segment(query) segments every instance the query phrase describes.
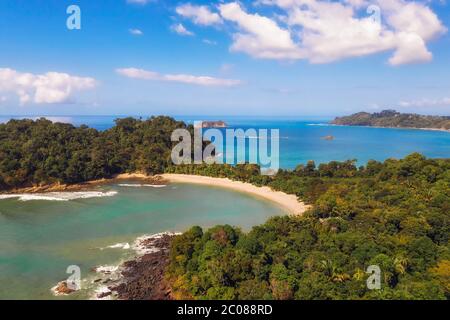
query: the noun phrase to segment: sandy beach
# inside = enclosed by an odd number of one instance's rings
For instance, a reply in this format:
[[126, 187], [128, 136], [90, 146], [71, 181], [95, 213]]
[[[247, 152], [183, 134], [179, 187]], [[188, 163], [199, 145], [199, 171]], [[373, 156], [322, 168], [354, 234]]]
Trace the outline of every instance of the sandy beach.
[[177, 174], [164, 174], [153, 176], [149, 176], [142, 173], [126, 173], [119, 174], [111, 178], [107, 178], [89, 181], [82, 183], [69, 185], [56, 183], [54, 184], [35, 186], [15, 189], [6, 191], [0, 194], [44, 193], [53, 192], [79, 191], [90, 190], [95, 186], [112, 183], [116, 181], [127, 180], [134, 180], [146, 181], [153, 184], [164, 184], [165, 182], [201, 184], [231, 189], [237, 191], [247, 193], [271, 201], [275, 203], [285, 210], [287, 214], [294, 215], [301, 215], [310, 207], [297, 199], [296, 195], [292, 195], [279, 191], [275, 191], [268, 187], [259, 187], [251, 184], [238, 181], [234, 181], [227, 178], [217, 178], [204, 176]]
[[165, 180], [176, 183], [188, 183], [208, 185], [232, 189], [236, 191], [242, 192], [266, 199], [275, 203], [284, 209], [289, 215], [301, 215], [310, 207], [297, 199], [296, 195], [290, 195], [279, 191], [275, 191], [268, 187], [258, 187], [251, 184], [238, 181], [234, 181], [227, 178], [218, 178], [203, 176], [176, 174], [164, 174], [160, 176]]

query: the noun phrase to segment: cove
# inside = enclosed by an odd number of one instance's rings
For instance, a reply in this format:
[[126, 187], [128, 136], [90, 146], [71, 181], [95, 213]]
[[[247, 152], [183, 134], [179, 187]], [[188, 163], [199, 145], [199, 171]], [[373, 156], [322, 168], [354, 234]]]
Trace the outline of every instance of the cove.
[[167, 231], [183, 231], [194, 225], [209, 227], [219, 224], [228, 224], [238, 226], [245, 230], [264, 222], [270, 217], [283, 214], [282, 209], [268, 201], [245, 194], [225, 189], [199, 185], [185, 184], [170, 184], [162, 188], [140, 187], [133, 186], [136, 182], [130, 181], [121, 185], [116, 184], [98, 187], [95, 191], [110, 192], [118, 192], [113, 196], [58, 201], [6, 199], [0, 200], [0, 299], [64, 299], [68, 297], [55, 297], [50, 290], [57, 282], [67, 278], [66, 270], [69, 265], [76, 265], [81, 268], [82, 290], [70, 296], [71, 299], [88, 299], [96, 287], [91, 283], [97, 275], [91, 269], [99, 266], [112, 267], [134, 256], [135, 252], [129, 247], [138, 236]]

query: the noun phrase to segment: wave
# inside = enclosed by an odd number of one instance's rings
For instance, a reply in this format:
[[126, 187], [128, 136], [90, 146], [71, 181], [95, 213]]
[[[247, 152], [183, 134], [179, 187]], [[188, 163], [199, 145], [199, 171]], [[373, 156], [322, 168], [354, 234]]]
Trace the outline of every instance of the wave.
[[0, 195], [0, 200], [10, 199], [14, 199], [16, 198], [20, 201], [31, 201], [35, 200], [54, 201], [67, 201], [79, 199], [85, 199], [103, 197], [110, 197], [114, 196], [119, 192], [115, 191], [109, 191], [105, 192], [97, 191], [87, 191], [85, 192], [51, 192], [47, 193], [25, 194], [10, 194]]
[[122, 249], [127, 250], [131, 248], [130, 244], [126, 242], [122, 243], [118, 243], [105, 247], [99, 248], [100, 250], [109, 249]]
[[113, 273], [118, 271], [119, 267], [120, 266], [110, 265], [101, 266], [103, 265], [96, 267], [95, 266], [94, 271], [98, 273], [109, 274]]
[[148, 184], [118, 184], [118, 186], [123, 187], [145, 187], [162, 188], [167, 186], [165, 185]]
[[[120, 283], [124, 283], [126, 281], [124, 273], [128, 268], [122, 259], [118, 265], [100, 265], [92, 269], [97, 275], [95, 280], [91, 281], [91, 283], [94, 287], [89, 289], [92, 293], [90, 299], [99, 300], [108, 300], [117, 298], [117, 287]], [[147, 235], [143, 235], [135, 239], [134, 243], [130, 247], [129, 243], [118, 243], [111, 245], [105, 248], [114, 248], [133, 249], [136, 254], [134, 259], [139, 259], [146, 254], [156, 252], [160, 250], [155, 244], [155, 241], [161, 238], [165, 235], [178, 235], [181, 233], [167, 232], [163, 232], [161, 233]]]
[[310, 126], [335, 126], [334, 124], [324, 123], [310, 123], [306, 125]]
[[165, 235], [173, 236], [178, 235], [182, 234], [181, 233], [175, 232], [161, 232], [163, 233], [159, 233], [150, 235], [144, 235], [137, 238], [136, 239], [132, 246], [132, 249], [140, 256], [151, 253], [157, 252], [160, 250], [152, 245], [154, 241], [161, 238]]

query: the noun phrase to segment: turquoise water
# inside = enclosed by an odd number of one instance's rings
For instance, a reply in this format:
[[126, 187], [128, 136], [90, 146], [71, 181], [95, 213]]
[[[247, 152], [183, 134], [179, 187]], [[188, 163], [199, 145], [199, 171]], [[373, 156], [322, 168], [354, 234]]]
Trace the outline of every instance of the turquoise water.
[[[450, 158], [450, 133], [446, 132], [406, 129], [336, 126], [327, 125], [328, 119], [311, 118], [307, 119], [285, 118], [274, 118], [224, 117], [219, 116], [215, 117], [174, 117], [192, 124], [195, 120], [224, 120], [232, 128], [240, 128], [244, 129], [253, 128], [280, 129], [280, 168], [293, 169], [298, 164], [313, 160], [318, 164], [335, 160], [341, 161], [349, 159], [357, 159], [360, 166], [371, 159], [382, 161], [388, 158], [401, 158], [413, 152], [419, 152], [428, 157], [437, 158]], [[124, 116], [63, 116], [50, 118], [54, 121], [68, 122], [78, 125], [84, 124], [102, 130], [110, 128], [114, 123], [115, 118]], [[321, 138], [328, 135], [334, 136], [334, 140], [330, 141]], [[0, 122], [8, 120], [12, 117], [0, 117]]]
[[244, 194], [223, 189], [197, 185], [183, 184], [173, 184], [162, 188], [142, 187], [101, 186], [102, 191], [117, 191], [116, 196], [66, 201], [20, 201], [16, 199], [0, 200], [0, 299], [50, 299], [55, 298], [50, 290], [57, 282], [67, 278], [66, 269], [69, 265], [80, 265], [84, 289], [70, 298], [90, 298], [94, 286], [90, 283], [97, 277], [91, 268], [101, 265], [116, 265], [121, 261], [132, 256], [135, 251], [118, 248], [100, 249], [119, 243], [132, 243], [138, 236], [166, 231], [183, 231], [193, 225], [200, 225], [206, 227], [226, 223], [239, 226], [246, 230], [252, 226], [266, 221], [268, 217], [283, 214], [282, 209], [267, 201]]

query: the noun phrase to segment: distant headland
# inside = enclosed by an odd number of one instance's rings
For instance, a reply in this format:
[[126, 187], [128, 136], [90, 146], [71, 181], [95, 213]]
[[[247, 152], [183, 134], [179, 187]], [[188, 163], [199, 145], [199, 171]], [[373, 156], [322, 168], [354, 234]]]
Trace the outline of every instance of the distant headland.
[[398, 128], [405, 128], [424, 129], [435, 130], [450, 131], [450, 116], [436, 116], [424, 115], [405, 113], [401, 113], [394, 110], [383, 110], [382, 112], [376, 113], [361, 112], [353, 114], [349, 116], [337, 117], [330, 124], [342, 125], [359, 126], [387, 127]]

